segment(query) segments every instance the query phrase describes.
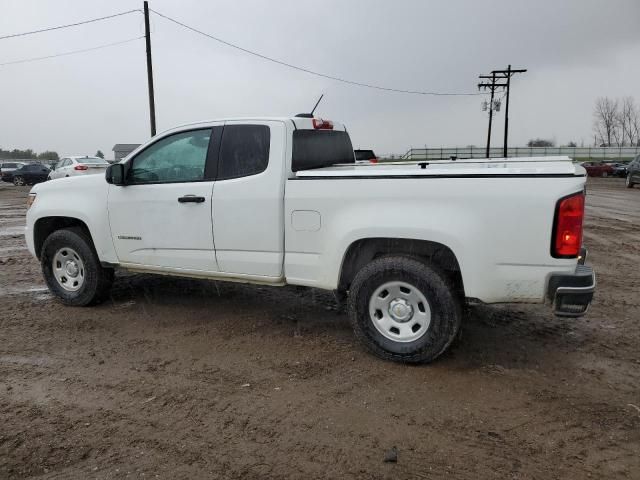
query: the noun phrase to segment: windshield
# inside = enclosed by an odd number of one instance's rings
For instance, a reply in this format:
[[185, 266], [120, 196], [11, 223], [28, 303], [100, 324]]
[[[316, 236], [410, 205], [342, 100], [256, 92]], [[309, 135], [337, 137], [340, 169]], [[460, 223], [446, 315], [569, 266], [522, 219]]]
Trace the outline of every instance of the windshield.
[[296, 171], [308, 169], [319, 168], [342, 163], [355, 163], [355, 159], [350, 138], [347, 132], [342, 131], [324, 130], [295, 130], [293, 136], [292, 171]]
[[105, 160], [98, 157], [89, 157], [85, 158], [77, 159], [77, 162], [81, 164], [107, 164], [109, 163]]

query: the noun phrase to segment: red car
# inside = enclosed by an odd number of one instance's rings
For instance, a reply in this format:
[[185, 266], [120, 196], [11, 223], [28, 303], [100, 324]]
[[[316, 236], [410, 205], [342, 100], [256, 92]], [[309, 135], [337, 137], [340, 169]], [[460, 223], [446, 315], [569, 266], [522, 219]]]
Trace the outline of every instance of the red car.
[[613, 171], [614, 169], [612, 165], [604, 163], [592, 162], [586, 162], [581, 164], [586, 170], [588, 176], [593, 177], [605, 177], [613, 175]]

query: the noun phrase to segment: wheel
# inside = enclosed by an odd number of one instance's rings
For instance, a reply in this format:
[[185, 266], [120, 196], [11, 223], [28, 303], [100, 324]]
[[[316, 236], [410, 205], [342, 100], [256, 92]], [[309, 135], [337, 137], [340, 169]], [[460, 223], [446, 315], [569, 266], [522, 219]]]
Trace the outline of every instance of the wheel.
[[462, 314], [461, 303], [452, 285], [439, 270], [411, 257], [389, 256], [375, 259], [358, 272], [352, 283], [349, 294], [349, 317], [356, 336], [373, 354], [384, 359], [410, 363], [432, 362], [447, 349], [455, 338], [460, 328]]
[[80, 228], [69, 228], [55, 231], [47, 237], [43, 245], [41, 255], [41, 265], [45, 280], [51, 292], [61, 300], [63, 304], [74, 306], [85, 306], [100, 303], [108, 296], [113, 280], [114, 274], [113, 269], [103, 268], [100, 263], [91, 241]]
[[14, 185], [17, 186], [23, 186], [25, 185], [24, 178], [20, 176], [15, 176], [13, 180]]
[[602, 177], [608, 177], [608, 172], [603, 172], [602, 175]]
[[632, 178], [631, 173], [628, 173], [626, 177], [626, 181], [625, 183], [627, 188], [632, 188], [634, 187], [634, 183], [632, 182]]

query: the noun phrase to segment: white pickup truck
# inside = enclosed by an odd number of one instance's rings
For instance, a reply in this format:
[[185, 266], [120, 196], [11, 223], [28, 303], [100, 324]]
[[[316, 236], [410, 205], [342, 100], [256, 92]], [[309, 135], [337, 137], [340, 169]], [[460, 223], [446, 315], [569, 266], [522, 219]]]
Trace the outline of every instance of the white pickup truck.
[[108, 296], [116, 268], [142, 272], [273, 285], [293, 284], [347, 293], [349, 316], [357, 337], [374, 353], [383, 358], [408, 362], [429, 362], [445, 351], [458, 333], [465, 303], [550, 303], [557, 315], [582, 316], [590, 304], [596, 284], [593, 269], [586, 265], [582, 241], [586, 172], [567, 157], [443, 161], [415, 163], [356, 165], [349, 135], [342, 124], [301, 116], [290, 118], [254, 118], [189, 124], [161, 133], [107, 170], [106, 175], [57, 179], [34, 187], [29, 194], [26, 233], [29, 251], [39, 259], [50, 291], [68, 305], [83, 306], [97, 303]]

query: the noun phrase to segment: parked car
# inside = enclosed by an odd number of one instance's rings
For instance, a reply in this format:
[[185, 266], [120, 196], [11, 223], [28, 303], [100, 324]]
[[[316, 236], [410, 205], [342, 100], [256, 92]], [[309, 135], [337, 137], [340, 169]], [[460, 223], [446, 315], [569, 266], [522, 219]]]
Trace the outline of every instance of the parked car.
[[375, 355], [394, 361], [429, 362], [445, 352], [459, 332], [465, 303], [550, 303], [558, 316], [584, 316], [595, 290], [594, 270], [586, 264], [582, 240], [586, 171], [565, 157], [446, 161], [430, 164], [357, 165], [348, 133], [343, 125], [316, 118], [295, 117], [216, 121], [186, 125], [158, 134], [120, 163], [109, 165], [105, 175], [65, 178], [37, 185], [29, 193], [25, 236], [29, 251], [41, 262], [44, 278], [51, 292], [66, 305], [86, 306], [108, 298], [116, 269], [278, 286], [289, 284], [330, 290], [347, 299], [349, 316], [355, 334]]
[[631, 189], [636, 184], [640, 184], [640, 154], [628, 165], [627, 171], [628, 170], [626, 178], [626, 186]]
[[61, 159], [52, 170], [49, 176], [49, 179], [54, 179], [79, 175], [104, 174], [105, 171], [109, 164], [106, 160], [98, 157], [80, 156], [69, 156]]
[[581, 165], [587, 170], [587, 175], [591, 177], [607, 177], [613, 175], [613, 167], [609, 164], [597, 162], [586, 162]]
[[611, 165], [613, 169], [612, 174], [612, 176], [618, 177], [625, 178], [627, 174], [627, 171], [628, 163], [612, 163]]
[[13, 172], [25, 164], [21, 162], [4, 162], [0, 164], [0, 177], [2, 181], [9, 182], [13, 182]]
[[354, 151], [356, 162], [361, 163], [377, 163], [379, 160], [375, 154], [373, 150], [364, 150], [358, 149]]
[[15, 186], [28, 185], [34, 185], [38, 183], [46, 181], [50, 172], [50, 169], [44, 165], [39, 163], [29, 163], [14, 171], [13, 174], [13, 182]]

